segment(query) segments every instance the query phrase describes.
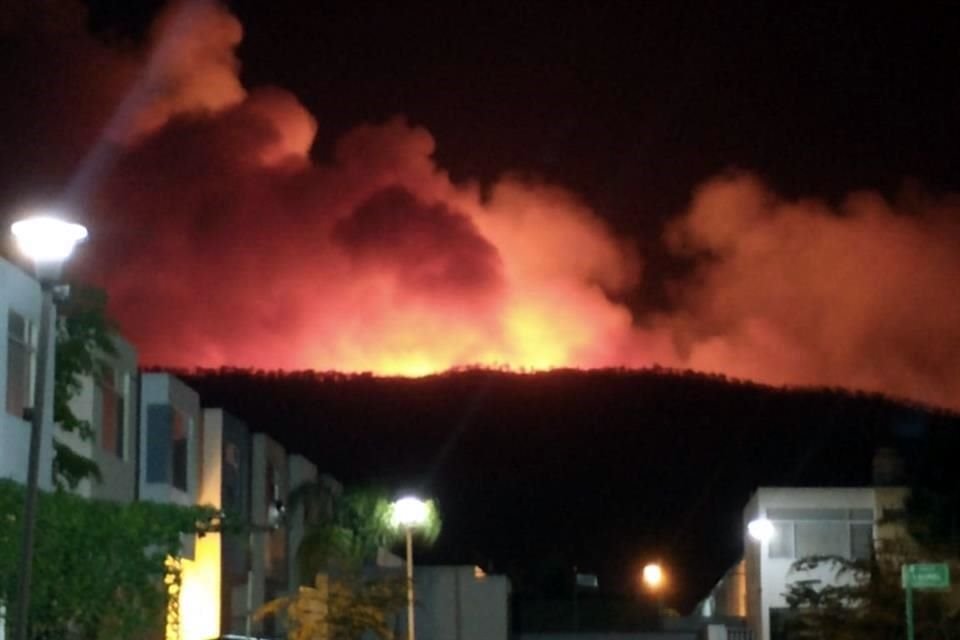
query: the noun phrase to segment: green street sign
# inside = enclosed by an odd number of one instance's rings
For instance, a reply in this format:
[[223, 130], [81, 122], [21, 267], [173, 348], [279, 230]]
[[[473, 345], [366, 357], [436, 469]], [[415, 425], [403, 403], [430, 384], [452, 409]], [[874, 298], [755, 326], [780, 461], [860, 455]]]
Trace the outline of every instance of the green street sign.
[[927, 563], [923, 564], [908, 564], [901, 567], [902, 588], [921, 589], [950, 589], [950, 583], [949, 566], [945, 563]]

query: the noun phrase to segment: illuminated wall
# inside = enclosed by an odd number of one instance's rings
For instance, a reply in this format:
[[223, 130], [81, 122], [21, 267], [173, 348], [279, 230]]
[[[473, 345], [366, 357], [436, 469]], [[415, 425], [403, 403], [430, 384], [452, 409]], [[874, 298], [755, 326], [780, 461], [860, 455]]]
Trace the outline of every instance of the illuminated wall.
[[182, 584], [180, 594], [180, 640], [209, 640], [220, 636], [220, 565], [221, 535], [211, 534], [197, 540], [194, 560], [182, 560]]
[[[182, 560], [182, 582], [179, 601], [180, 607], [180, 640], [208, 640], [219, 637], [221, 632], [221, 558], [222, 534], [212, 533], [196, 539], [194, 558]], [[202, 422], [202, 448], [199, 467], [200, 482], [198, 500], [200, 504], [222, 509], [223, 434], [222, 423], [217, 415], [205, 409]]]

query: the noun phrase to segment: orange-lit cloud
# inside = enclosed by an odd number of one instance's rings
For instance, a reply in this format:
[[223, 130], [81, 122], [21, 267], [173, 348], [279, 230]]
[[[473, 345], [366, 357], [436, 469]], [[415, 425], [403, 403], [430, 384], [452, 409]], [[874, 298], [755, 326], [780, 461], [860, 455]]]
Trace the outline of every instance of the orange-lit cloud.
[[895, 203], [869, 193], [852, 194], [836, 207], [816, 200], [787, 201], [748, 173], [718, 177], [697, 188], [689, 209], [671, 223], [663, 238], [670, 251], [695, 262], [694, 272], [670, 284], [675, 296], [670, 310], [642, 311], [619, 302], [639, 284], [644, 265], [630, 239], [619, 238], [587, 204], [564, 187], [506, 175], [490, 186], [454, 181], [433, 157], [437, 142], [428, 130], [399, 118], [357, 127], [341, 136], [328, 163], [308, 157], [318, 122], [293, 95], [279, 88], [241, 86], [235, 52], [243, 31], [234, 17], [213, 1], [172, 4], [152, 31], [150, 51], [126, 58], [80, 37], [85, 53], [71, 63], [81, 73], [86, 59], [96, 59], [110, 81], [94, 104], [110, 103], [113, 111], [93, 117], [115, 157], [96, 177], [88, 207], [92, 232], [82, 271], [109, 288], [114, 313], [148, 364], [331, 369], [416, 374], [475, 364], [520, 368], [630, 366], [690, 367], [776, 384], [831, 385], [876, 390], [960, 409], [960, 299], [953, 293], [960, 278], [960, 204], [955, 197], [931, 198], [915, 194]]
[[680, 284], [680, 311], [660, 319], [676, 340], [682, 361], [691, 366], [774, 383], [825, 385], [877, 390], [954, 407], [960, 406], [960, 387], [955, 374], [960, 364], [960, 299], [954, 294], [960, 278], [960, 201], [957, 197], [931, 198], [915, 191], [893, 204], [870, 192], [852, 193], [836, 208], [815, 200], [791, 202], [777, 196], [754, 177], [743, 174], [720, 177], [699, 188], [688, 213], [671, 227], [667, 238], [676, 251], [704, 254], [698, 274]]

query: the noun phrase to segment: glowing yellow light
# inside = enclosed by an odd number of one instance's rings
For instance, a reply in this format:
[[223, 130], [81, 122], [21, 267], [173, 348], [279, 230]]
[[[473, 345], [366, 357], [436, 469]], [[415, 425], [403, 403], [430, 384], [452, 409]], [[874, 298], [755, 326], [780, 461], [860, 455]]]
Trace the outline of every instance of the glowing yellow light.
[[645, 585], [652, 590], [656, 590], [660, 588], [664, 582], [665, 576], [662, 567], [656, 563], [649, 563], [642, 569], [642, 578]]
[[182, 585], [180, 593], [180, 631], [182, 640], [207, 640], [220, 636], [220, 553], [221, 535], [213, 534], [197, 539], [194, 560], [182, 560]]
[[411, 354], [411, 355], [386, 358], [376, 368], [377, 372], [384, 375], [392, 375], [408, 377], [423, 377], [443, 370], [447, 368], [438, 364], [431, 358], [424, 354]]
[[525, 367], [536, 369], [548, 369], [566, 364], [568, 356], [566, 346], [567, 342], [558, 332], [557, 328], [541, 313], [537, 309], [517, 307], [508, 314], [506, 322], [511, 341], [516, 346], [517, 352], [514, 361]]

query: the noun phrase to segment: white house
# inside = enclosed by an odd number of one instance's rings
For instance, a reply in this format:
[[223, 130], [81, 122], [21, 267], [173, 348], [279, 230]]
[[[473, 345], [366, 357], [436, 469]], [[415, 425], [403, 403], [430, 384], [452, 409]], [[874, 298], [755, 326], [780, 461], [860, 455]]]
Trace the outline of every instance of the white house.
[[[3, 409], [0, 413], [0, 478], [9, 478], [21, 483], [26, 482], [30, 434], [30, 424], [24, 412], [32, 406], [35, 386], [37, 343], [42, 294], [40, 284], [17, 266], [0, 258], [0, 332], [6, 337], [0, 344], [0, 387], [4, 388]], [[53, 404], [54, 354], [51, 348], [47, 369], [43, 432], [41, 439], [39, 485], [41, 489], [52, 489], [53, 431]]]
[[190, 506], [197, 503], [199, 498], [200, 468], [201, 409], [199, 395], [179, 379], [167, 373], [142, 373], [141, 378], [140, 425], [141, 439], [140, 450], [139, 499]]
[[[798, 559], [815, 555], [833, 555], [853, 559], [868, 558], [875, 549], [878, 540], [894, 538], [902, 533], [896, 524], [880, 523], [889, 512], [902, 510], [907, 489], [897, 487], [822, 488], [780, 488], [762, 487], [754, 493], [743, 512], [744, 557], [718, 584], [697, 609], [706, 618], [744, 617], [756, 640], [780, 640], [783, 636], [783, 626], [789, 612], [785, 596], [791, 583], [801, 580], [819, 580], [822, 586], [852, 579], [846, 576], [838, 577], [832, 567], [822, 566], [813, 571], [795, 572], [792, 565]], [[751, 522], [763, 521], [768, 531], [756, 539], [747, 532]]]
[[83, 480], [75, 492], [84, 497], [130, 502], [136, 499], [137, 487], [137, 454], [140, 438], [136, 413], [139, 393], [138, 358], [135, 348], [120, 335], [113, 335], [114, 355], [100, 354], [104, 368], [101, 375], [83, 377], [78, 394], [70, 401], [70, 408], [78, 419], [88, 421], [93, 431], [93, 439], [84, 440], [77, 433], [67, 432], [58, 426], [54, 438], [97, 464], [102, 476], [102, 482]]

